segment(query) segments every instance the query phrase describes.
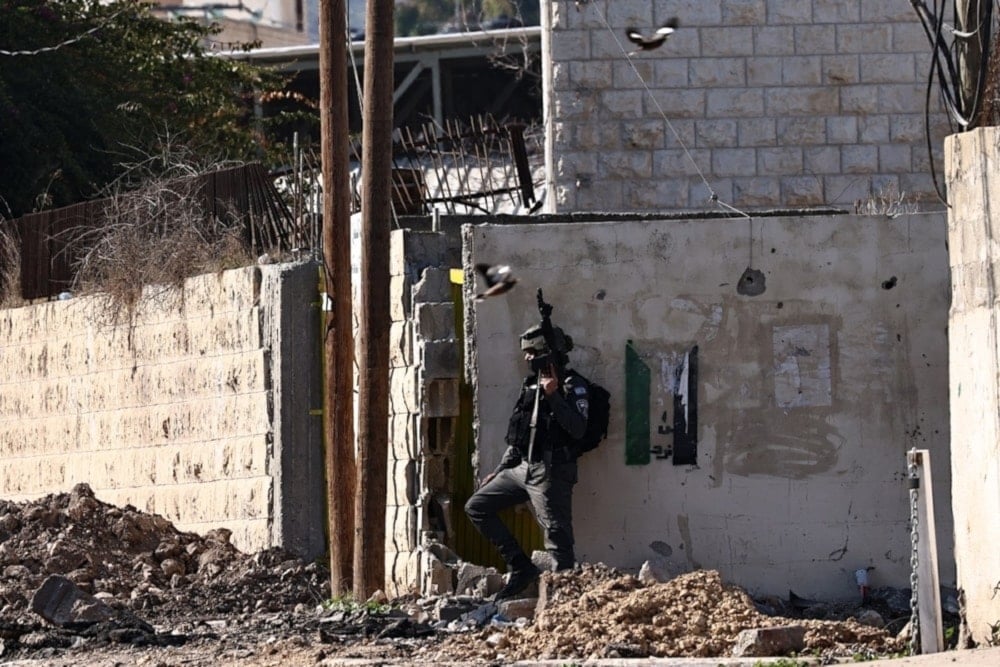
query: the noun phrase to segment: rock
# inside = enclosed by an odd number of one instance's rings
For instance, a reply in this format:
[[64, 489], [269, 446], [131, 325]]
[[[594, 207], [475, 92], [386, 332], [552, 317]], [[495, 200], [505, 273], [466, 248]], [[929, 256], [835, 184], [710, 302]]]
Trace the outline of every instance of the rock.
[[530, 619], [534, 618], [538, 602], [538, 598], [524, 598], [522, 599], [514, 599], [501, 601], [498, 605], [498, 613], [503, 616], [512, 620], [520, 618], [526, 618]]
[[31, 607], [33, 611], [49, 622], [60, 627], [70, 623], [95, 623], [105, 621], [114, 616], [114, 611], [95, 597], [82, 591], [78, 587], [65, 577], [54, 575], [47, 578], [35, 593], [31, 601]]
[[666, 558], [661, 557], [657, 557], [644, 562], [640, 569], [638, 576], [639, 580], [648, 585], [656, 583], [664, 583], [671, 580], [680, 573], [680, 568]]
[[762, 628], [741, 631], [731, 652], [734, 657], [757, 657], [782, 656], [801, 651], [805, 645], [805, 628], [801, 626], [778, 626], [780, 627]]
[[531, 558], [532, 562], [537, 568], [543, 572], [551, 572], [556, 570], [557, 563], [554, 557], [546, 551], [538, 550], [532, 551]]
[[882, 616], [877, 611], [870, 609], [861, 609], [855, 616], [856, 620], [860, 623], [867, 626], [879, 628], [885, 628], [885, 622]]
[[186, 574], [185, 566], [182, 561], [174, 558], [166, 558], [159, 564], [162, 571], [167, 577], [182, 576]]
[[492, 567], [484, 567], [465, 562], [462, 562], [457, 569], [455, 592], [460, 595], [471, 595], [484, 598], [494, 594], [502, 588], [503, 584], [502, 576]]

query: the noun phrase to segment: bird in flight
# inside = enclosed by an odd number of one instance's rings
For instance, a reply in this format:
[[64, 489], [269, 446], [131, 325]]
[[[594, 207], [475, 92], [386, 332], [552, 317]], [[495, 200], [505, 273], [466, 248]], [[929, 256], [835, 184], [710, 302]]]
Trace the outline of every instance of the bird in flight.
[[475, 265], [475, 269], [484, 278], [487, 288], [484, 292], [476, 294], [476, 301], [481, 301], [488, 297], [499, 295], [509, 291], [518, 281], [513, 275], [509, 265], [490, 265], [483, 263]]
[[626, 35], [629, 40], [638, 46], [637, 50], [632, 52], [630, 55], [643, 51], [653, 50], [663, 45], [668, 37], [675, 31], [679, 24], [678, 20], [675, 16], [669, 19], [650, 36], [646, 36], [636, 28], [633, 27], [627, 28]]

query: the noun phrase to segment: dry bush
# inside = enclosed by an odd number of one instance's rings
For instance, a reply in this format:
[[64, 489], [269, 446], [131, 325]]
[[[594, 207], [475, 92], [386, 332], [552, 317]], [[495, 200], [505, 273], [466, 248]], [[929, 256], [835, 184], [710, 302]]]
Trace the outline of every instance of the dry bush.
[[183, 283], [189, 277], [252, 264], [251, 254], [244, 237], [244, 224], [233, 215], [216, 216], [207, 210], [196, 179], [159, 177], [146, 181], [136, 189], [117, 193], [109, 199], [104, 211], [104, 221], [100, 229], [74, 229], [69, 234], [67, 250], [74, 259], [74, 292], [83, 294], [99, 292], [109, 300], [107, 311], [114, 323], [133, 314], [144, 294], [181, 296]]
[[919, 204], [912, 198], [907, 196], [904, 192], [898, 191], [896, 187], [891, 185], [870, 194], [867, 199], [855, 201], [855, 213], [861, 215], [884, 215], [888, 217], [893, 217], [918, 212]]
[[20, 272], [21, 268], [19, 242], [10, 224], [0, 219], [0, 306], [5, 308], [23, 304], [20, 286]]

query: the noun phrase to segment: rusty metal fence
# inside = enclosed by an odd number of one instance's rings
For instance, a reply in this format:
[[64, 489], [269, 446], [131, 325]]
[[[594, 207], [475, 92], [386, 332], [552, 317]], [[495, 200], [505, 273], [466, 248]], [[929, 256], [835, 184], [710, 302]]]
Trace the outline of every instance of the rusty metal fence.
[[[70, 288], [74, 281], [74, 266], [87, 248], [71, 243], [71, 239], [80, 238], [82, 232], [99, 230], [105, 223], [111, 199], [101, 199], [26, 215], [13, 221], [10, 228], [19, 246], [21, 296], [26, 300], [50, 298]], [[201, 200], [200, 204], [206, 215], [241, 225], [246, 246], [255, 254], [265, 251], [290, 249], [296, 237], [300, 232], [291, 213], [262, 165], [257, 162], [195, 176], [195, 186], [189, 190]]]

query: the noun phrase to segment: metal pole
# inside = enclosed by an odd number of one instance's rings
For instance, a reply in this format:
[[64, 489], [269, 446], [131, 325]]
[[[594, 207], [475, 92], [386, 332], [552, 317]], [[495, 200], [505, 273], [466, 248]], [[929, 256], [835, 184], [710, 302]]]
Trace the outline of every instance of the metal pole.
[[389, 233], [392, 216], [391, 191], [394, 53], [393, 48], [393, 0], [367, 0], [364, 72], [364, 103], [362, 141], [361, 319], [358, 335], [359, 387], [359, 420], [358, 485], [355, 509], [355, 559], [353, 591], [356, 599], [365, 599], [384, 586], [388, 439], [389, 338]]
[[941, 652], [944, 646], [942, 624], [935, 523], [933, 507], [933, 489], [929, 451], [912, 449], [907, 453], [908, 464], [916, 467], [918, 482], [916, 525], [912, 528], [918, 532], [916, 573], [917, 577], [918, 620], [920, 646], [922, 654]]
[[354, 350], [350, 255], [350, 192], [345, 0], [320, 0], [320, 64], [321, 150], [323, 185], [323, 253], [325, 284], [332, 306], [324, 337], [324, 421], [328, 519], [329, 559], [331, 574], [331, 593], [336, 596], [349, 590], [353, 579], [355, 460], [353, 417]]

